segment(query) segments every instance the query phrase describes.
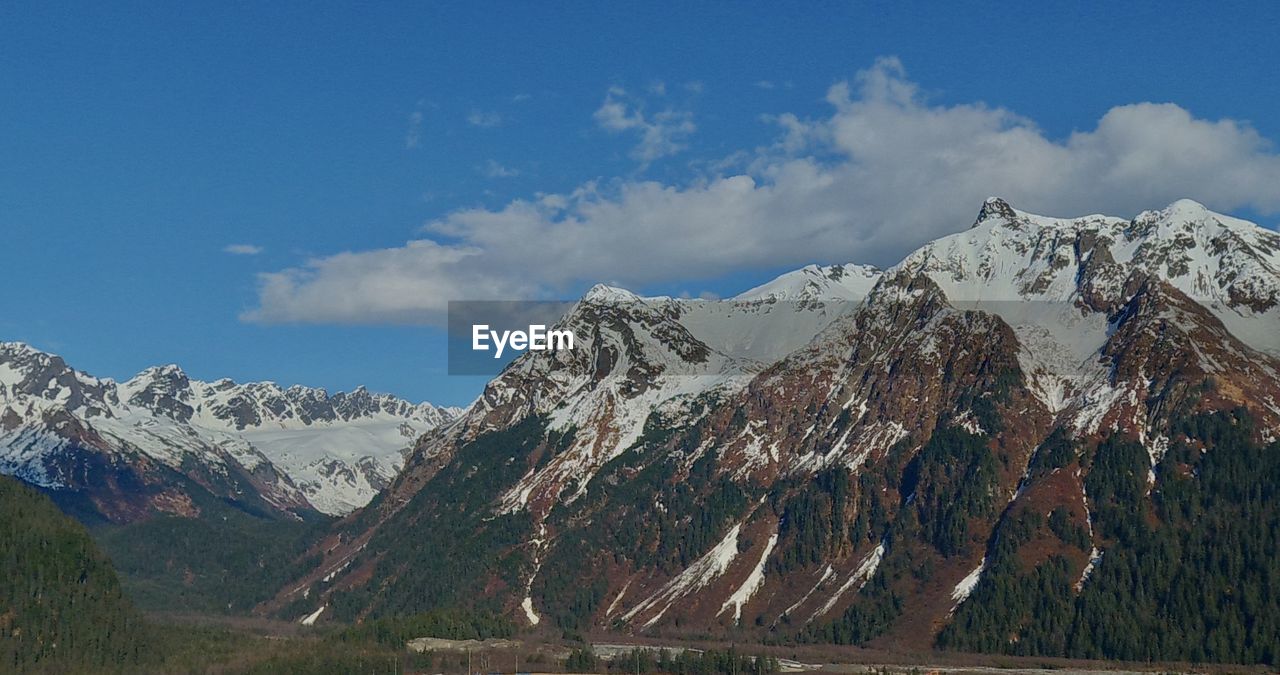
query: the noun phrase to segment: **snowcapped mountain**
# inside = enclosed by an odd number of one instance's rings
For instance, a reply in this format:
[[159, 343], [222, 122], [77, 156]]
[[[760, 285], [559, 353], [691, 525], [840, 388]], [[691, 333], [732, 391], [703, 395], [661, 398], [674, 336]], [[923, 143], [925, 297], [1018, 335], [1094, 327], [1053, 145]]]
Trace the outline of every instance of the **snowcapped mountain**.
[[[1116, 534], [1116, 515], [1158, 507], [1163, 489], [1207, 489], [1195, 465], [1220, 447], [1262, 447], [1280, 437], [1280, 235], [1184, 201], [1128, 219], [1098, 216], [1064, 219], [1031, 215], [992, 198], [967, 229], [928, 243], [885, 271], [854, 265], [804, 268], [724, 302], [651, 298], [604, 286], [593, 288], [561, 322], [579, 338], [575, 350], [524, 354], [487, 385], [483, 396], [454, 423], [425, 434], [363, 529], [317, 551], [324, 562], [261, 609], [345, 607], [360, 614], [417, 610], [406, 598], [499, 603], [530, 624], [650, 632], [797, 631], [845, 642], [930, 646], [994, 574], [1019, 575], [1009, 561], [1014, 552], [1034, 566], [1048, 559], [1077, 579], [1072, 592], [1112, 592], [1123, 576], [1092, 573], [1111, 549], [1122, 562], [1137, 544]], [[1140, 481], [1115, 508], [1112, 472]], [[468, 562], [436, 556], [466, 531]], [[1234, 446], [1221, 446], [1221, 423], [1239, 427]], [[460, 564], [456, 575], [422, 574]]]
[[[0, 343], [0, 471], [52, 490], [110, 491], [111, 479], [95, 485], [82, 468], [104, 462], [131, 475], [161, 466], [168, 473], [189, 478], [214, 493], [235, 499], [260, 497], [274, 510], [289, 512], [314, 508], [329, 515], [342, 515], [363, 505], [393, 478], [403, 462], [402, 452], [423, 432], [453, 419], [460, 410], [408, 402], [362, 389], [330, 396], [323, 390], [296, 386], [285, 389], [268, 382], [238, 384], [226, 379], [210, 383], [192, 380], [176, 365], [150, 368], [124, 383], [96, 378], [70, 367], [62, 358], [19, 343]], [[156, 498], [128, 494], [125, 488], [95, 499], [107, 519], [130, 519], [140, 509], [188, 513], [196, 509], [181, 490], [165, 486], [173, 476], [154, 479]]]
[[873, 266], [854, 264], [825, 266], [810, 265], [795, 271], [786, 273], [767, 283], [744, 292], [732, 299], [740, 301], [768, 300], [798, 302], [812, 301], [817, 302], [845, 301], [858, 302], [867, 295], [881, 276], [881, 271]]

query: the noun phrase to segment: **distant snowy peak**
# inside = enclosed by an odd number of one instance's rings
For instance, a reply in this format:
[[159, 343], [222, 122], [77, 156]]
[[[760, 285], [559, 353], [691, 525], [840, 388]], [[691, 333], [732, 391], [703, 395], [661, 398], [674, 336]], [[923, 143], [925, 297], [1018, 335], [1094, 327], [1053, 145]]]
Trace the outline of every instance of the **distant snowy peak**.
[[0, 342], [0, 400], [30, 397], [55, 402], [70, 410], [79, 411], [89, 417], [110, 414], [110, 409], [118, 403], [114, 382], [93, 377], [70, 367], [61, 357], [41, 351], [21, 342]]
[[973, 228], [923, 245], [893, 269], [928, 274], [955, 301], [1030, 300], [1069, 301], [1088, 290], [1080, 287], [1081, 282], [1106, 283], [1116, 291], [1129, 273], [1138, 272], [1166, 281], [1197, 301], [1261, 312], [1280, 305], [1280, 235], [1249, 222], [1212, 212], [1197, 202], [1182, 199], [1161, 210], [1143, 212], [1131, 220], [1098, 215], [1069, 219], [1040, 216], [1012, 209], [1004, 200], [992, 199], [983, 204]]
[[[283, 388], [271, 382], [237, 383], [227, 378], [208, 383], [192, 379], [177, 364], [149, 368], [123, 383], [93, 377], [69, 366], [62, 358], [19, 343], [0, 343], [0, 471], [52, 489], [75, 484], [63, 468], [67, 451], [82, 457], [98, 453], [132, 462], [137, 452], [178, 472], [196, 475], [239, 475], [245, 471], [266, 477], [257, 489], [268, 501], [293, 509], [306, 504], [327, 514], [342, 515], [366, 504], [403, 466], [403, 452], [423, 433], [454, 420], [462, 410], [412, 403], [388, 394], [371, 393], [363, 387], [330, 395], [323, 389], [298, 386]], [[93, 483], [85, 489], [109, 489]], [[135, 495], [115, 495], [127, 502]]]
[[924, 244], [885, 275], [925, 276], [935, 283], [952, 306], [994, 312], [1016, 331], [1022, 344], [1020, 363], [1050, 410], [1065, 407], [1069, 398], [1105, 379], [1098, 358], [1113, 331], [1115, 315], [1150, 281], [1171, 287], [1210, 313], [1247, 347], [1280, 357], [1280, 235], [1251, 223], [1216, 213], [1191, 200], [1180, 200], [1163, 209], [1144, 212], [1131, 219], [1094, 215], [1072, 218], [1052, 218], [1019, 211], [1000, 199], [988, 199], [970, 229]]
[[882, 273], [878, 268], [869, 265], [843, 264], [827, 266], [810, 265], [782, 275], [769, 282], [740, 294], [733, 299], [739, 301], [769, 300], [802, 302], [807, 301], [862, 301], [880, 278]]
[[148, 369], [121, 385], [121, 397], [129, 405], [142, 407], [181, 422], [194, 422], [206, 426], [240, 431], [259, 428], [301, 428], [315, 425], [369, 421], [401, 420], [435, 426], [454, 418], [459, 410], [438, 407], [428, 403], [414, 404], [388, 394], [371, 393], [363, 387], [330, 395], [323, 389], [295, 385], [284, 389], [272, 382], [255, 382], [240, 384], [226, 378], [211, 383], [189, 379], [179, 367], [170, 365]]
[[591, 304], [630, 303], [641, 301], [653, 301], [666, 300], [666, 297], [653, 297], [645, 298], [625, 289], [604, 284], [596, 284], [582, 297], [581, 302]]

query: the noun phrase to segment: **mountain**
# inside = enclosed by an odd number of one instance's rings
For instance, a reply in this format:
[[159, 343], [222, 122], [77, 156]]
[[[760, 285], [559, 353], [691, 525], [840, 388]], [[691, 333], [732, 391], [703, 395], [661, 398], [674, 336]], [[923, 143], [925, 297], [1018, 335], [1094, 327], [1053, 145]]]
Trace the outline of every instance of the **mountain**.
[[285, 389], [268, 382], [240, 384], [225, 379], [210, 383], [190, 379], [177, 365], [150, 368], [124, 383], [97, 378], [69, 366], [62, 358], [19, 343], [0, 343], [0, 471], [49, 490], [65, 507], [88, 518], [123, 523], [158, 513], [192, 516], [200, 512], [198, 493], [233, 503], [250, 512], [292, 519], [315, 511], [338, 516], [364, 504], [395, 475], [403, 460], [402, 453], [420, 434], [455, 417], [460, 410], [408, 402], [362, 389], [330, 396], [323, 390], [296, 386]]
[[991, 198], [970, 227], [923, 246], [886, 271], [852, 265], [801, 269], [726, 302], [647, 298], [603, 285], [592, 289], [560, 323], [577, 335], [576, 349], [526, 354], [513, 362], [455, 422], [424, 435], [389, 488], [312, 550], [319, 562], [258, 609], [290, 618], [352, 620], [462, 603], [504, 612], [535, 627], [838, 642], [887, 647], [942, 647], [1103, 658], [1220, 660], [1276, 663], [1279, 571], [1274, 556], [1280, 519], [1273, 503], [1280, 424], [1280, 235], [1185, 200], [1135, 217], [1046, 218]]
[[296, 386], [282, 388], [272, 382], [236, 383], [225, 378], [211, 383], [190, 380], [176, 365], [148, 369], [119, 386], [121, 397], [127, 404], [191, 427], [204, 436], [235, 439], [260, 452], [295, 483], [315, 508], [329, 515], [343, 515], [366, 503], [391, 480], [403, 462], [402, 452], [427, 430], [452, 420], [461, 409], [438, 407], [429, 403], [413, 404], [393, 396], [369, 392], [363, 387], [330, 395], [323, 389]]
[[0, 583], [0, 658], [4, 670], [15, 672], [121, 672], [138, 668], [144, 654], [146, 638], [142, 616], [123, 595], [120, 583], [105, 556], [96, 548], [83, 527], [59, 511], [45, 496], [11, 478], [0, 475], [0, 557], [6, 573]]

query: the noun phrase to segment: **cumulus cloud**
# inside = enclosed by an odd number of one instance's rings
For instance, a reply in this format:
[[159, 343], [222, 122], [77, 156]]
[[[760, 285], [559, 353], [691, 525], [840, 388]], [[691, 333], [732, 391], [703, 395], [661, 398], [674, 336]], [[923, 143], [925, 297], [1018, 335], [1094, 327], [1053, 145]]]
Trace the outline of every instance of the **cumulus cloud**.
[[407, 324], [442, 321], [449, 300], [525, 297], [534, 291], [530, 286], [505, 274], [486, 269], [483, 251], [475, 247], [442, 245], [429, 240], [417, 240], [400, 247], [339, 254], [310, 260], [300, 267], [259, 275], [259, 307], [242, 314], [242, 320], [265, 323], [319, 323], [352, 324], [383, 323]]
[[234, 255], [244, 255], [251, 256], [260, 254], [265, 250], [263, 247], [251, 244], [229, 244], [223, 248], [223, 252]]
[[640, 141], [631, 152], [631, 156], [645, 165], [663, 157], [676, 154], [687, 147], [683, 141], [697, 129], [690, 112], [667, 109], [651, 115], [646, 115], [640, 102], [631, 98], [623, 88], [614, 87], [609, 90], [603, 103], [594, 113], [594, 118], [598, 126], [612, 133], [635, 132], [640, 134]]
[[[633, 286], [703, 280], [755, 268], [852, 261], [890, 265], [924, 241], [967, 228], [985, 196], [1000, 194], [1020, 209], [1062, 217], [1097, 212], [1126, 216], [1188, 196], [1224, 212], [1247, 207], [1265, 214], [1280, 212], [1280, 158], [1271, 142], [1240, 121], [1199, 119], [1173, 103], [1139, 103], [1114, 107], [1089, 129], [1052, 139], [1026, 117], [985, 103], [933, 104], [907, 76], [897, 59], [886, 58], [827, 91], [830, 114], [813, 120], [786, 113], [769, 119], [779, 127], [775, 143], [738, 154], [731, 166], [678, 185], [629, 178], [589, 183], [571, 192], [518, 199], [496, 209], [474, 208], [455, 211], [425, 225], [422, 238], [398, 248], [341, 254], [261, 277], [260, 306], [246, 318], [268, 321], [367, 322], [436, 322], [446, 299], [547, 297], [599, 280]], [[661, 156], [678, 143], [670, 133], [614, 89], [595, 116], [604, 129], [641, 132], [640, 158]]]

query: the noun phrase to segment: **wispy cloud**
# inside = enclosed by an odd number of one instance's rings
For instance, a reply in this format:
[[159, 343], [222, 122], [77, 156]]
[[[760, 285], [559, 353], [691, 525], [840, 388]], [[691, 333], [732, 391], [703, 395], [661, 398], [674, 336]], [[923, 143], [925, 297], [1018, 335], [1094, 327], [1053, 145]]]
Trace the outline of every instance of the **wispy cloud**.
[[[1021, 210], [1065, 216], [1100, 212], [1126, 216], [1188, 196], [1218, 210], [1251, 209], [1264, 215], [1280, 213], [1280, 158], [1273, 143], [1244, 122], [1198, 118], [1176, 104], [1142, 102], [1111, 108], [1091, 127], [1061, 139], [1047, 137], [1033, 120], [985, 103], [940, 104], [927, 99], [896, 59], [886, 58], [826, 91], [830, 113], [812, 120], [789, 113], [777, 116], [779, 135], [770, 145], [745, 152], [734, 170], [723, 168], [679, 184], [627, 178], [585, 184], [572, 191], [514, 200], [498, 209], [470, 208], [452, 212], [425, 225], [423, 237], [399, 247], [333, 255], [261, 277], [259, 307], [244, 318], [259, 321], [364, 323], [441, 321], [447, 299], [547, 297], [600, 279], [627, 285], [688, 283], [744, 270], [850, 261], [891, 264], [925, 241], [966, 228], [985, 197], [1000, 194]], [[657, 122], [612, 91], [596, 117], [602, 127], [648, 135]]]
[[593, 115], [598, 126], [612, 133], [639, 132], [640, 142], [632, 149], [631, 156], [645, 165], [661, 158], [679, 153], [687, 147], [685, 141], [696, 129], [691, 113], [668, 108], [649, 116], [643, 109], [643, 102], [629, 96], [625, 90], [619, 87], [613, 87], [608, 90], [605, 100]]
[[422, 127], [424, 116], [423, 112], [420, 108], [415, 110], [408, 116], [408, 128], [405, 137], [405, 147], [408, 149], [414, 149], [420, 146]]
[[250, 244], [230, 244], [221, 249], [226, 253], [234, 255], [240, 255], [251, 256], [261, 254], [265, 249], [261, 246]]
[[501, 178], [514, 177], [519, 175], [519, 170], [505, 166], [495, 160], [489, 159], [480, 169], [481, 173], [490, 178]]
[[773, 81], [769, 80], [759, 80], [754, 83], [755, 87], [766, 90], [771, 90], [775, 89], [777, 85]]
[[503, 116], [497, 112], [476, 110], [471, 112], [467, 117], [467, 122], [472, 126], [483, 128], [492, 128], [502, 125], [505, 121]]

